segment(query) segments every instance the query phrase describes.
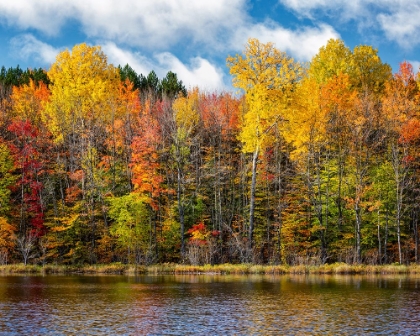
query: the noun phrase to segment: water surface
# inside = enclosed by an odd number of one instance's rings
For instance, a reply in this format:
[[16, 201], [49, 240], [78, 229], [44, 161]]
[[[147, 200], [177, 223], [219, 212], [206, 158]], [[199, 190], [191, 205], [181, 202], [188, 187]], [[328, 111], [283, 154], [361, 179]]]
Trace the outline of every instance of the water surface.
[[414, 335], [420, 333], [420, 278], [365, 276], [214, 276], [205, 275], [187, 276], [148, 276], [136, 277], [114, 276], [50, 276], [12, 276], [0, 277], [0, 335], [230, 335], [391, 335]]

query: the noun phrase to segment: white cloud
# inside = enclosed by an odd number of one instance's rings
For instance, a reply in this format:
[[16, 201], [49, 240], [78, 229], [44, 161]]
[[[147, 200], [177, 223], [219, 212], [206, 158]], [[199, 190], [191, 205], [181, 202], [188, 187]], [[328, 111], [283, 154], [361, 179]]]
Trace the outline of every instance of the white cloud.
[[151, 70], [155, 70], [153, 62], [138, 52], [134, 52], [126, 50], [120, 48], [112, 42], [106, 42], [100, 45], [108, 59], [108, 62], [113, 64], [116, 66], [120, 65], [124, 66], [128, 63], [137, 73], [147, 75]]
[[420, 1], [413, 1], [413, 2], [404, 6], [399, 6], [391, 13], [381, 13], [377, 15], [377, 19], [384, 32], [388, 39], [396, 42], [400, 45], [406, 48], [410, 48], [416, 44], [420, 43], [420, 34], [419, 36], [420, 23], [419, 19], [420, 5]]
[[334, 1], [328, 0], [278, 0], [281, 4], [294, 11], [297, 15], [313, 19], [327, 15], [333, 19], [340, 22], [353, 20], [356, 23], [360, 32], [369, 33], [369, 30], [375, 29], [383, 32], [388, 40], [393, 41], [403, 47], [408, 48], [420, 43], [420, 35], [417, 33], [420, 28], [420, 22], [417, 15], [420, 11], [420, 0], [383, 0], [379, 1], [375, 0], [338, 0]]
[[57, 35], [65, 20], [71, 16], [73, 12], [70, 9], [68, 3], [71, 1], [65, 2], [50, 0], [33, 1], [21, 0], [14, 0], [12, 1], [0, 1], [0, 23], [3, 22], [11, 26], [15, 26], [24, 29], [32, 28], [40, 31], [48, 35]]
[[89, 1], [78, 0], [74, 3], [77, 8], [81, 22], [86, 33], [90, 36], [95, 37], [100, 36], [108, 39], [119, 40], [130, 45], [166, 48], [170, 45], [173, 45], [187, 37], [193, 41], [215, 45], [219, 35], [231, 30], [237, 25], [241, 23], [244, 15], [244, 0], [218, 0], [206, 1], [172, 0], [132, 1], [128, 0], [103, 0], [99, 9], [93, 8]]
[[30, 34], [24, 34], [15, 37], [10, 41], [11, 49], [12, 53], [18, 58], [25, 60], [32, 58], [44, 65], [48, 66], [54, 62], [57, 55], [61, 50], [43, 42], [39, 40]]
[[29, 1], [25, 0], [15, 0], [11, 1], [0, 1], [0, 22], [5, 22], [9, 25], [19, 27], [23, 29], [32, 28], [40, 31], [48, 35], [56, 35], [70, 19], [79, 22], [84, 33], [89, 37], [110, 40], [132, 46], [150, 47], [164, 49], [187, 38], [192, 41], [210, 45], [217, 46], [227, 34], [231, 33], [238, 25], [242, 24], [246, 13], [245, 8], [246, 0], [223, 0], [201, 1], [179, 0], [144, 0], [140, 1], [126, 0], [103, 0], [99, 3], [95, 1], [77, 0], [68, 1], [46, 0]]
[[111, 42], [102, 43], [102, 48], [104, 52], [108, 57], [109, 62], [115, 65], [123, 65], [128, 64], [139, 74], [147, 75], [150, 71], [154, 70], [159, 78], [163, 78], [170, 71], [174, 72], [187, 88], [196, 86], [206, 90], [218, 90], [225, 89], [223, 70], [213, 64], [209, 60], [199, 57], [192, 57], [186, 65], [175, 56], [169, 52], [156, 53], [151, 57], [147, 57], [138, 52], [134, 52], [126, 49], [123, 49]]
[[237, 43], [244, 46], [249, 37], [255, 37], [264, 43], [271, 42], [275, 43], [276, 48], [289, 54], [298, 60], [303, 61], [308, 61], [318, 52], [320, 47], [326, 44], [329, 39], [334, 38], [340, 38], [339, 34], [329, 25], [321, 25], [318, 27], [308, 27], [295, 31], [286, 29], [271, 21], [267, 21], [263, 24], [258, 24], [239, 30], [237, 34]]
[[183, 64], [180, 60], [170, 53], [166, 52], [157, 55], [156, 58], [158, 61], [161, 68], [167, 69], [166, 72], [170, 70], [176, 73], [186, 86], [191, 87], [197, 86], [205, 90], [219, 90], [226, 89], [223, 80], [224, 75], [222, 70], [207, 60], [200, 57], [191, 58], [189, 64]]

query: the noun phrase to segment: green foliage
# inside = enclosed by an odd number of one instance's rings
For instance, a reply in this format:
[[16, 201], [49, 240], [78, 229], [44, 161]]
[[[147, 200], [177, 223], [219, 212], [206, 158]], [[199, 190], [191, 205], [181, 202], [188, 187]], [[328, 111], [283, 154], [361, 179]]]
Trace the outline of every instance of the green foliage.
[[137, 74], [135, 70], [130, 65], [126, 64], [124, 67], [118, 66], [120, 77], [123, 82], [127, 79], [133, 83], [133, 90], [138, 89], [143, 96], [150, 94], [155, 98], [161, 99], [165, 97], [172, 99], [176, 99], [180, 95], [186, 97], [187, 95], [187, 91], [182, 81], [178, 79], [177, 75], [171, 71], [168, 72], [164, 78], [161, 81], [153, 70], [146, 76], [142, 74]]
[[166, 76], [166, 77], [162, 79], [161, 84], [162, 91], [162, 95], [170, 98], [171, 99], [177, 98], [179, 94], [185, 97], [187, 96], [187, 91], [185, 87], [182, 82], [183, 81], [178, 80], [178, 78], [176, 74], [170, 71], [169, 71]]
[[120, 76], [122, 82], [125, 82], [126, 79], [130, 80], [133, 84], [133, 90], [139, 89], [141, 88], [141, 84], [140, 79], [138, 75], [134, 69], [128, 64], [127, 63], [124, 67], [118, 66], [118, 68]]
[[17, 86], [21, 86], [25, 84], [28, 85], [31, 78], [37, 85], [40, 81], [46, 84], [50, 84], [50, 81], [46, 72], [41, 68], [36, 68], [32, 70], [30, 69], [22, 70], [19, 65], [14, 68], [12, 67], [6, 70], [4, 66], [0, 69], [0, 84], [1, 84], [7, 87]]
[[7, 146], [3, 141], [2, 143], [0, 138], [0, 216], [9, 216], [10, 206], [10, 200], [11, 192], [10, 187], [13, 185], [17, 178], [17, 176], [13, 175], [14, 167], [13, 159]]
[[110, 229], [110, 234], [116, 237], [119, 244], [123, 247], [127, 249], [127, 257], [128, 261], [138, 263], [145, 260], [152, 246], [150, 239], [152, 234], [151, 221], [151, 212], [144, 199], [137, 194], [132, 193], [124, 196], [112, 198], [109, 199], [110, 206], [108, 215], [113, 219], [113, 222]]

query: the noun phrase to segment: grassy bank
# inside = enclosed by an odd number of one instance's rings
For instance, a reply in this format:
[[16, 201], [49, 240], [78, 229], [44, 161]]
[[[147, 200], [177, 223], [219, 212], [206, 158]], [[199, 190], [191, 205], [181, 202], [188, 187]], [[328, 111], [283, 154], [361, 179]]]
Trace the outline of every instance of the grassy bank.
[[263, 274], [270, 275], [293, 274], [420, 274], [420, 265], [413, 264], [411, 265], [365, 265], [359, 264], [355, 265], [351, 265], [343, 263], [336, 263], [317, 266], [312, 266], [300, 265], [296, 266], [280, 265], [263, 265], [241, 264], [234, 265], [230, 264], [197, 266], [173, 264], [174, 265], [157, 265], [147, 267], [147, 274], [246, 274]]
[[256, 274], [276, 275], [285, 274], [420, 274], [420, 265], [413, 264], [409, 265], [361, 265], [363, 264], [352, 265], [341, 263], [328, 264], [316, 266], [297, 265], [299, 266], [275, 265], [230, 264], [194, 266], [193, 265], [171, 264], [161, 264], [149, 266], [142, 266], [128, 265], [117, 263], [102, 265], [68, 266], [64, 265], [47, 265], [43, 266], [16, 264], [0, 266], [0, 274], [4, 275], [17, 274], [123, 274], [127, 275], [146, 274], [156, 275], [163, 274], [235, 274], [239, 275]]
[[128, 265], [117, 263], [111, 263], [113, 264], [99, 265], [69, 266], [67, 265], [43, 265], [45, 266], [19, 264], [3, 265], [0, 266], [0, 275], [23, 274], [125, 274], [130, 275], [141, 274], [147, 272], [146, 267], [142, 266]]

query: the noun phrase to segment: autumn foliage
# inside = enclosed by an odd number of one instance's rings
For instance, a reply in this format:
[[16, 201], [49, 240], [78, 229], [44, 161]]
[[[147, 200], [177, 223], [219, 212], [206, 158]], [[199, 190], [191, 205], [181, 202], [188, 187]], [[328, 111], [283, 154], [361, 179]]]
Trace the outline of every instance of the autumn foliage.
[[[61, 53], [48, 71], [26, 70], [24, 81], [19, 67], [0, 79], [3, 94], [0, 98], [0, 263], [28, 262], [72, 264], [118, 262], [130, 263], [185, 262], [196, 264], [234, 262], [318, 264], [340, 261], [351, 263], [419, 262], [420, 174], [419, 76], [408, 62], [403, 62], [396, 75], [380, 59], [376, 50], [369, 46], [358, 46], [351, 50], [341, 40], [330, 40], [308, 64], [300, 64], [272, 44], [250, 39], [241, 55], [229, 56], [226, 61], [238, 92], [206, 92], [194, 87], [188, 92], [172, 71], [161, 81], [153, 71], [148, 76], [138, 75], [129, 65], [113, 67], [100, 48], [82, 44]], [[20, 77], [10, 81], [14, 74]]]

